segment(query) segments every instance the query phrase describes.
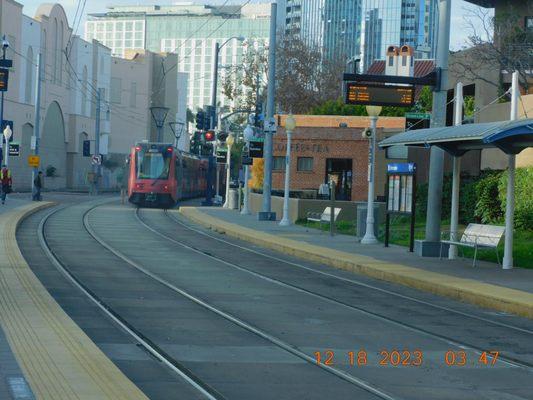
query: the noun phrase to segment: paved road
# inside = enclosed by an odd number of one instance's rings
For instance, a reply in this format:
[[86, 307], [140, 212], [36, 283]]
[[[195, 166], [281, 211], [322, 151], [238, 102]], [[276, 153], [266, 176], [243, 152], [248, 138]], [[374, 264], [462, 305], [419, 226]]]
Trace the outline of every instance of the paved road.
[[[175, 214], [152, 209], [139, 211], [110, 202], [91, 210], [94, 204], [80, 203], [56, 212], [47, 220], [44, 231], [48, 245], [61, 263], [93, 294], [216, 398], [239, 399], [377, 399], [533, 399], [533, 322], [516, 317], [495, 314], [463, 304], [296, 260], [224, 237], [210, 237], [200, 228], [190, 226]], [[23, 253], [36, 273], [61, 305], [118, 366], [152, 399], [202, 398], [187, 381], [158, 362], [60, 275], [41, 250], [34, 236], [44, 212], [27, 219], [19, 228], [19, 240]], [[484, 350], [500, 351], [494, 366], [478, 361]]]

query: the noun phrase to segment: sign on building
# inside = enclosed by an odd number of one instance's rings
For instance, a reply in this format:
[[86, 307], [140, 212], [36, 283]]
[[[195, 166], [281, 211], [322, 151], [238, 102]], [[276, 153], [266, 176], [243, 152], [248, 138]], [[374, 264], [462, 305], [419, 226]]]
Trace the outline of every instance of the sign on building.
[[18, 143], [12, 142], [14, 143], [9, 143], [9, 156], [19, 156], [20, 154], [20, 147], [19, 143]]

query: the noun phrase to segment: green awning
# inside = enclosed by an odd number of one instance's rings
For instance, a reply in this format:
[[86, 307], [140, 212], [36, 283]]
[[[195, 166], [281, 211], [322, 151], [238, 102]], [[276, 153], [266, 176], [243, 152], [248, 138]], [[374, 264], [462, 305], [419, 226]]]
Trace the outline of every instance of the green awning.
[[533, 119], [519, 119], [521, 120], [483, 123], [405, 131], [381, 141], [379, 146], [384, 148], [399, 145], [426, 147], [435, 145], [454, 155], [459, 156], [470, 150], [496, 147], [509, 154], [517, 154], [525, 148], [533, 146]]

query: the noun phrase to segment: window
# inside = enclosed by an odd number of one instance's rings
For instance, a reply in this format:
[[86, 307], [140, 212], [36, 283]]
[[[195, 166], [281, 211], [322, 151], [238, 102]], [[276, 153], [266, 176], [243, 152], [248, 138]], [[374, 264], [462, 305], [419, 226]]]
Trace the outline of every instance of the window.
[[402, 65], [403, 67], [407, 66], [407, 58], [406, 56], [402, 56]]
[[131, 82], [130, 97], [130, 107], [136, 107], [137, 88], [137, 83], [135, 82]]
[[284, 171], [285, 169], [285, 156], [274, 156], [273, 159], [273, 165], [272, 169], [275, 171]]
[[395, 65], [394, 64], [394, 58], [395, 57], [391, 56], [390, 55], [388, 65], [391, 66]]
[[297, 171], [312, 171], [313, 169], [313, 163], [314, 159], [311, 157], [298, 157], [297, 160]]
[[122, 91], [122, 82], [121, 78], [117, 78], [113, 77], [111, 79], [111, 102], [120, 104], [121, 103]]
[[525, 19], [525, 26], [526, 30], [531, 31], [533, 31], [533, 16], [526, 16]]

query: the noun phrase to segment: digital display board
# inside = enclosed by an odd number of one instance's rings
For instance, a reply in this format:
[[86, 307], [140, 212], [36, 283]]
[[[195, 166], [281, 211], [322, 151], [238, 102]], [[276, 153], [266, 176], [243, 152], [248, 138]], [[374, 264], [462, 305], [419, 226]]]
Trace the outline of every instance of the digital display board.
[[408, 107], [413, 106], [414, 102], [414, 86], [409, 86], [375, 85], [356, 83], [352, 82], [347, 84], [346, 104], [361, 105], [401, 106]]
[[8, 81], [9, 71], [6, 69], [0, 69], [0, 91], [7, 91], [8, 89]]

